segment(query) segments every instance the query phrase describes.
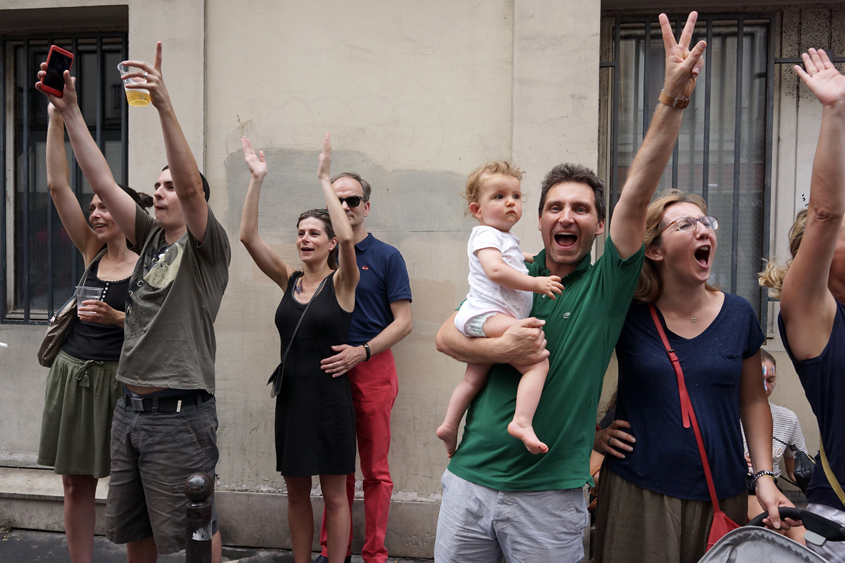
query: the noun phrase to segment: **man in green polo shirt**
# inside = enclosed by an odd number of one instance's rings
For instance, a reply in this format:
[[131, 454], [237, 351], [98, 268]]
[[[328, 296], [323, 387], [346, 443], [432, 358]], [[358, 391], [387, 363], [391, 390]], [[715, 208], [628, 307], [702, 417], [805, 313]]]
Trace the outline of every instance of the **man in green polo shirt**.
[[[463, 438], [443, 477], [443, 494], [435, 548], [437, 563], [508, 561], [579, 561], [583, 556], [583, 532], [587, 519], [582, 487], [589, 479], [589, 456], [593, 442], [596, 410], [605, 371], [620, 332], [641, 271], [647, 207], [677, 140], [683, 113], [700, 72], [704, 41], [689, 49], [697, 14], [691, 13], [678, 43], [666, 16], [660, 15], [666, 58], [664, 85], [648, 133], [633, 163], [615, 211], [602, 256], [592, 265], [590, 251], [596, 236], [604, 232], [606, 204], [603, 183], [589, 168], [564, 163], [551, 170], [543, 182], [539, 207], [539, 226], [545, 247], [528, 267], [531, 276], [559, 275], [566, 290], [555, 300], [536, 295], [531, 318], [519, 322], [500, 338], [467, 338], [456, 330], [453, 317], [446, 321], [437, 336], [437, 349], [467, 363], [499, 363], [490, 370], [486, 387], [477, 395], [467, 413]], [[532, 454], [506, 431], [514, 412], [519, 373], [510, 363], [528, 364], [549, 358], [550, 369], [533, 422], [538, 438], [550, 447], [547, 454]]]

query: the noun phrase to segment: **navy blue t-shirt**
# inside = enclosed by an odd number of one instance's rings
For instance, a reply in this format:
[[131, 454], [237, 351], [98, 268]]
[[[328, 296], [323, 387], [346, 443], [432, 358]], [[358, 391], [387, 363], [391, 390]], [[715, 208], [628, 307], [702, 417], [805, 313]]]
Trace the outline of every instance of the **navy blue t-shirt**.
[[370, 340], [379, 334], [394, 320], [390, 304], [399, 300], [412, 300], [408, 274], [404, 260], [397, 249], [375, 238], [372, 234], [368, 233], [367, 237], [355, 246], [360, 277], [355, 294], [356, 302], [351, 323], [347, 332], [347, 343], [351, 345], [359, 345]]
[[[845, 487], [845, 304], [836, 301], [837, 309], [832, 331], [826, 347], [818, 357], [802, 361], [794, 361], [781, 316], [777, 317], [782, 340], [804, 388], [806, 396], [817, 418], [823, 446], [830, 466], [841, 486]], [[817, 454], [813, 473], [805, 495], [810, 503], [823, 504], [845, 512], [845, 507], [829, 484], [819, 457]]]
[[[677, 378], [646, 304], [635, 302], [630, 307], [616, 350], [619, 366], [616, 418], [628, 421], [637, 442], [624, 461], [607, 455], [606, 462], [614, 473], [639, 487], [676, 498], [706, 501], [710, 499], [702, 463], [693, 429], [683, 427]], [[740, 426], [740, 385], [743, 360], [755, 355], [765, 339], [751, 304], [741, 297], [726, 293], [723, 306], [716, 318], [704, 332], [692, 339], [680, 337], [669, 330], [658, 309], [658, 314], [670, 344], [679, 358], [687, 389], [700, 427], [718, 498], [728, 498], [746, 491], [747, 465], [743, 455], [743, 444]]]

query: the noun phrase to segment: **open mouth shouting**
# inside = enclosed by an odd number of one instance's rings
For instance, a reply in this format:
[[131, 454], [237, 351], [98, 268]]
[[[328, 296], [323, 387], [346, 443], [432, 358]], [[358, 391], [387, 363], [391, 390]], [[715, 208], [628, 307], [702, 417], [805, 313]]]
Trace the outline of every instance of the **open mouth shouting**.
[[694, 256], [696, 261], [701, 268], [706, 269], [710, 268], [711, 262], [711, 258], [712, 254], [711, 250], [711, 246], [709, 244], [698, 247], [695, 251]]
[[578, 240], [578, 236], [572, 232], [562, 231], [554, 234], [553, 238], [555, 243], [561, 250], [567, 251], [576, 247]]

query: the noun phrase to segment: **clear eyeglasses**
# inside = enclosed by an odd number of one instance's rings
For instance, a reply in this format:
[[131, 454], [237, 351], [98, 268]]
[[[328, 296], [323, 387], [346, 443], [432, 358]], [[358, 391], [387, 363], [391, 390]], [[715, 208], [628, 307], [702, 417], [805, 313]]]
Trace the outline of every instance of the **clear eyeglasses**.
[[684, 216], [674, 220], [661, 230], [660, 234], [661, 234], [674, 225], [677, 230], [684, 232], [693, 231], [696, 227], [696, 222], [700, 222], [707, 229], [714, 231], [718, 230], [718, 220], [712, 216], [692, 217]]

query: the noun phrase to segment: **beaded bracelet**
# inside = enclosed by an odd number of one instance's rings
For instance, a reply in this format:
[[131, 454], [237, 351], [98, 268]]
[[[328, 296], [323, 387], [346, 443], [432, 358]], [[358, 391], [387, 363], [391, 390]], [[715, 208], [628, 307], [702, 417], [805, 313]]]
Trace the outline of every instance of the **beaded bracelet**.
[[774, 481], [775, 477], [774, 472], [767, 470], [761, 470], [754, 474], [752, 481], [752, 486], [756, 487], [757, 480], [763, 476], [770, 476]]

